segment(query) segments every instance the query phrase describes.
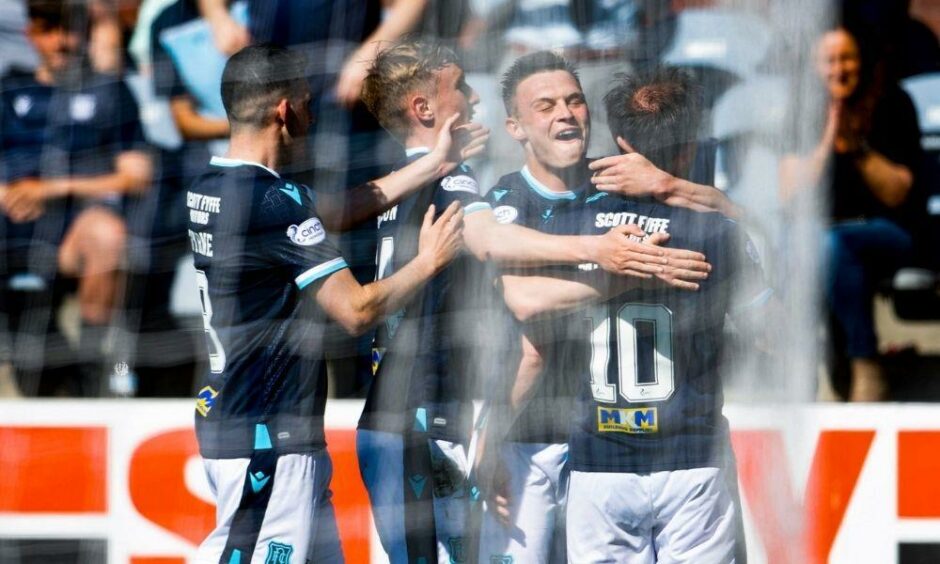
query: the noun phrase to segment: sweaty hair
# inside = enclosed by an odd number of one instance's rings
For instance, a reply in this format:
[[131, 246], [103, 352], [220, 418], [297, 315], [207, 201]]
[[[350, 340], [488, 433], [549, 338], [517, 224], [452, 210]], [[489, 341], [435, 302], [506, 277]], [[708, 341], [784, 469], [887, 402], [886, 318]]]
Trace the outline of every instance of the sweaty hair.
[[542, 72], [561, 71], [569, 73], [581, 87], [580, 81], [576, 69], [563, 57], [550, 51], [539, 51], [522, 56], [517, 59], [503, 75], [501, 82], [502, 96], [507, 115], [513, 115], [515, 111], [515, 98], [518, 85], [528, 77]]
[[294, 99], [303, 92], [306, 85], [305, 73], [306, 61], [302, 54], [268, 43], [247, 46], [234, 54], [227, 62], [223, 72], [221, 89], [222, 101], [233, 130], [241, 126], [263, 128], [274, 120], [274, 107], [282, 98]]
[[611, 135], [623, 137], [636, 150], [660, 168], [672, 172], [679, 156], [688, 146], [696, 141], [701, 117], [700, 90], [688, 73], [672, 67], [662, 67], [636, 75], [617, 74], [614, 86], [604, 98]]
[[87, 29], [88, 20], [85, 2], [76, 0], [27, 0], [27, 17], [30, 22], [45, 29], [62, 29], [82, 33]]
[[422, 92], [430, 95], [437, 82], [436, 72], [450, 64], [459, 64], [459, 58], [452, 50], [436, 42], [424, 40], [406, 39], [379, 53], [364, 80], [361, 98], [366, 106], [384, 128], [400, 139], [406, 137], [410, 126], [408, 119], [407, 96], [415, 92]]

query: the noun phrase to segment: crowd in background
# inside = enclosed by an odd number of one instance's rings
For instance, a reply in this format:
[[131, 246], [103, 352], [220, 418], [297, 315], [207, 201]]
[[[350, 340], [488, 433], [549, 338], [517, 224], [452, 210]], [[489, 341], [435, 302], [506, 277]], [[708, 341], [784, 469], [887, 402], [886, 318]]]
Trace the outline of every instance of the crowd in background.
[[[378, 125], [359, 101], [360, 85], [377, 50], [408, 34], [427, 34], [456, 47], [482, 101], [476, 117], [493, 130], [488, 157], [475, 166], [484, 187], [521, 165], [522, 153], [503, 132], [498, 77], [520, 54], [558, 48], [578, 66], [594, 122], [590, 157], [617, 152], [605, 131], [602, 99], [612, 75], [666, 62], [691, 68], [703, 82], [713, 124], [701, 136], [713, 140], [709, 183], [723, 189], [764, 227], [765, 247], [777, 252], [778, 235], [808, 196], [824, 202], [827, 236], [819, 251], [830, 266], [822, 273], [831, 349], [847, 368], [851, 399], [878, 400], [887, 394], [872, 311], [872, 295], [899, 267], [937, 267], [927, 203], [936, 192], [929, 144], [922, 149], [923, 115], [899, 83], [940, 71], [940, 48], [933, 30], [910, 15], [909, 1], [846, 0], [836, 16], [841, 26], [818, 37], [803, 74], [775, 67], [775, 51], [794, 48], [771, 26], [775, 8], [770, 0], [743, 2], [693, 0], [9, 0], [0, 4], [0, 285], [0, 361], [12, 369], [19, 394], [30, 396], [191, 396], [194, 373], [205, 368], [201, 307], [192, 277], [187, 278], [186, 185], [213, 156], [225, 154], [228, 127], [218, 88], [225, 58], [251, 42], [275, 42], [307, 53], [314, 120], [308, 164], [288, 173], [319, 191], [338, 192], [384, 174], [400, 157], [401, 149]], [[332, 394], [360, 395], [371, 377], [370, 336], [352, 340], [336, 330], [330, 345]], [[374, 279], [375, 225], [369, 221], [341, 238], [340, 245], [360, 282]], [[801, 100], [787, 93], [813, 91], [821, 87], [819, 119], [801, 120], [790, 116]], [[734, 93], [760, 104], [752, 121]], [[784, 260], [771, 269], [776, 284], [787, 282]], [[795, 132], [790, 125], [805, 122], [813, 126]]]

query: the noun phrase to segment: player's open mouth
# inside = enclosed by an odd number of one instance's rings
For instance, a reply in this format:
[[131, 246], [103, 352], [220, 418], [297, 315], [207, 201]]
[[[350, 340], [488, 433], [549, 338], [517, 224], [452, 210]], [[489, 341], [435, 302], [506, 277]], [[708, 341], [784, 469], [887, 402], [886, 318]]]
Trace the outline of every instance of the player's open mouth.
[[579, 140], [583, 138], [581, 130], [577, 128], [573, 128], [569, 129], [566, 129], [559, 132], [555, 135], [555, 139], [563, 141]]

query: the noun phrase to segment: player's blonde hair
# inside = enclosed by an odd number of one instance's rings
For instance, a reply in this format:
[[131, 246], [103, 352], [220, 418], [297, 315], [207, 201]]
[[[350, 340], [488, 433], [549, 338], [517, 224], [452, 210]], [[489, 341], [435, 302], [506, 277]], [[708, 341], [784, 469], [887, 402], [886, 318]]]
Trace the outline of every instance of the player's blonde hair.
[[431, 95], [431, 90], [437, 83], [437, 71], [450, 64], [460, 64], [457, 55], [450, 49], [434, 41], [411, 39], [406, 39], [384, 50], [376, 57], [364, 81], [361, 98], [366, 106], [384, 128], [397, 138], [404, 139], [407, 135], [411, 126], [407, 118], [407, 98], [410, 93], [421, 92]]

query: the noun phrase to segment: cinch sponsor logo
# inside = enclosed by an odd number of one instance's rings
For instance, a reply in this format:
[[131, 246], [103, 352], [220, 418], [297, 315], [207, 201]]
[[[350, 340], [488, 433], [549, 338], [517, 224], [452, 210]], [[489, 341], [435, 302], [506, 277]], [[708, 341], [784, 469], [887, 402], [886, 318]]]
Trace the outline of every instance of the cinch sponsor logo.
[[470, 176], [462, 175], [445, 177], [441, 182], [441, 187], [446, 191], [458, 191], [474, 193], [474, 194], [478, 193], [478, 186], [476, 180]]
[[509, 224], [515, 221], [519, 214], [518, 210], [514, 207], [510, 206], [499, 206], [494, 209], [494, 213], [497, 221], [502, 224]]
[[611, 408], [597, 407], [597, 414], [598, 432], [618, 432], [634, 434], [658, 433], [658, 425], [657, 408]]
[[318, 218], [314, 217], [307, 220], [299, 225], [292, 225], [288, 227], [287, 234], [291, 241], [302, 246], [311, 246], [320, 242], [325, 238], [326, 234], [321, 222]]

